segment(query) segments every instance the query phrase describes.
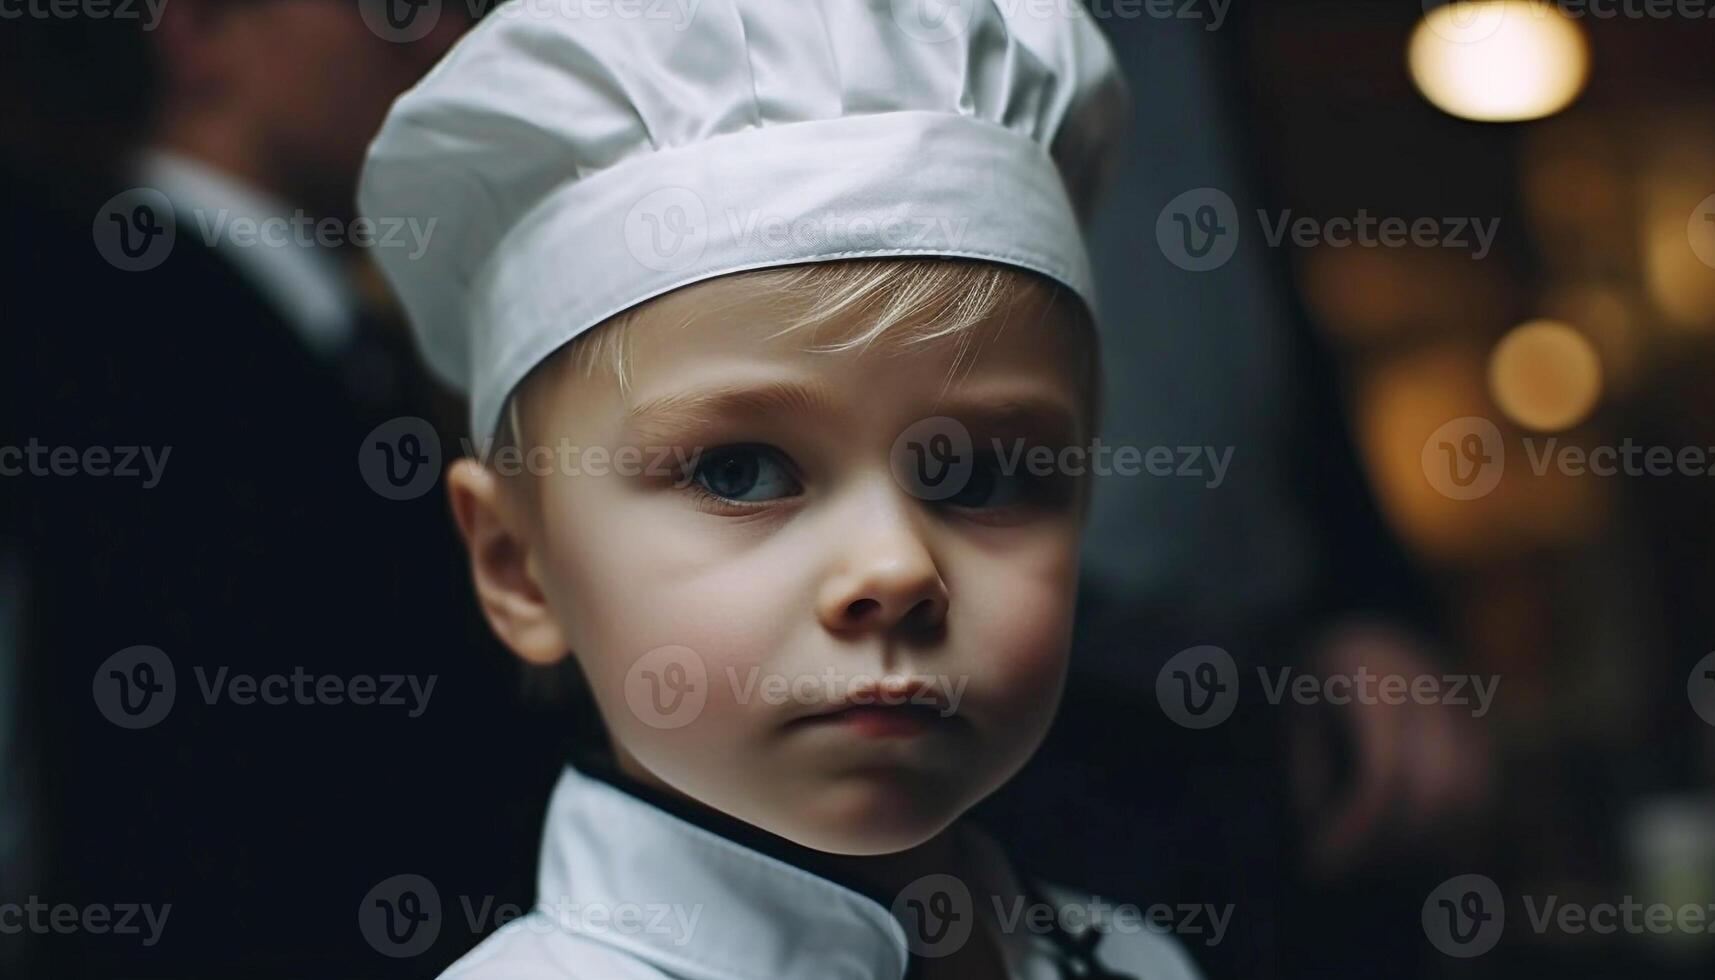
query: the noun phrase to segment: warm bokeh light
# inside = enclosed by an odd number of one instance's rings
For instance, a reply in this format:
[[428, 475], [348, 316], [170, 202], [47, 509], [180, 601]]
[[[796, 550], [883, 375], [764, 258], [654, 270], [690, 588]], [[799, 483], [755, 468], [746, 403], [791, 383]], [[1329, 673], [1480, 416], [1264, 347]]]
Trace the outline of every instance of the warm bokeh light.
[[1567, 324], [1550, 320], [1534, 320], [1515, 327], [1495, 346], [1489, 358], [1488, 373], [1491, 397], [1508, 418], [1523, 427], [1544, 432], [1561, 431], [1582, 422], [1594, 407], [1602, 391], [1601, 364], [1595, 348], [1585, 336]]
[[1411, 337], [1446, 337], [1451, 331], [1464, 331], [1485, 338], [1492, 334], [1494, 310], [1508, 306], [1513, 286], [1498, 262], [1473, 262], [1468, 255], [1432, 248], [1317, 248], [1306, 251], [1298, 264], [1299, 281], [1319, 326], [1344, 343], [1385, 345]]
[[1580, 332], [1594, 346], [1600, 364], [1602, 394], [1610, 399], [1633, 390], [1644, 367], [1646, 337], [1642, 334], [1637, 300], [1627, 291], [1612, 283], [1587, 282], [1563, 285], [1546, 290], [1542, 301], [1543, 313], [1550, 319], [1577, 324]]
[[1639, 190], [1643, 199], [1641, 225], [1644, 277], [1648, 295], [1662, 315], [1662, 325], [1682, 334], [1706, 333], [1715, 328], [1715, 195], [1708, 194], [1709, 179], [1659, 171]]
[[[1459, 341], [1414, 349], [1379, 361], [1360, 382], [1355, 403], [1358, 440], [1385, 512], [1413, 551], [1434, 563], [1452, 566], [1493, 561], [1541, 546], [1564, 544], [1598, 526], [1610, 484], [1599, 480], [1570, 478], [1552, 469], [1540, 476], [1532, 472], [1529, 455], [1484, 392], [1485, 348]], [[1472, 417], [1493, 420], [1501, 431], [1502, 452], [1496, 455], [1504, 474], [1489, 491], [1458, 500], [1430, 478], [1424, 462], [1424, 447], [1449, 421]]]
[[1589, 72], [1589, 50], [1581, 27], [1555, 5], [1526, 0], [1456, 1], [1429, 11], [1413, 33], [1408, 50], [1408, 62], [1415, 84], [1429, 101], [1450, 114], [1471, 120], [1504, 122], [1540, 118], [1561, 110], [1581, 92]]

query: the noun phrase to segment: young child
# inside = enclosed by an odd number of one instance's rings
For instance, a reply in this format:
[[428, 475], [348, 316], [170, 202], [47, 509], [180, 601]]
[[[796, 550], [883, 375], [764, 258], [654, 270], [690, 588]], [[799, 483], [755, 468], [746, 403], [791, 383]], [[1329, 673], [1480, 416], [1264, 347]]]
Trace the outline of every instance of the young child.
[[483, 611], [503, 642], [532, 665], [575, 658], [608, 736], [566, 770], [549, 806], [535, 911], [500, 930], [449, 971], [456, 978], [803, 978], [1193, 976], [1176, 944], [1137, 920], [1087, 924], [1095, 900], [1021, 881], [997, 843], [957, 819], [1014, 774], [1038, 746], [1055, 712], [1066, 670], [1087, 486], [1042, 462], [1093, 438], [1098, 370], [1090, 278], [1078, 223], [1107, 167], [1125, 97], [1104, 41], [1082, 13], [981, 0], [954, 5], [878, 0], [703, 0], [687, 24], [656, 20], [645, 7], [515, 3], [501, 6], [394, 108], [369, 153], [360, 204], [376, 221], [435, 220], [427, 250], [376, 249], [433, 366], [470, 395], [473, 432], [495, 438], [484, 459], [455, 463], [448, 483]]

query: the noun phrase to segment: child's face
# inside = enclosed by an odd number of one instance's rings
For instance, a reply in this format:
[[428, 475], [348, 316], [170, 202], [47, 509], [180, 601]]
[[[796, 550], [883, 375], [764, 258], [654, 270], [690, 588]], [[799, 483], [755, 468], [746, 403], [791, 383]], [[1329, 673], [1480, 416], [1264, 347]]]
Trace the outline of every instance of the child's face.
[[[565, 451], [640, 447], [641, 475], [555, 474], [536, 480], [522, 547], [546, 633], [579, 658], [624, 765], [635, 774], [806, 846], [846, 854], [890, 853], [924, 842], [1015, 773], [1041, 742], [1063, 689], [1076, 583], [1081, 497], [1073, 476], [995, 475], [991, 450], [1085, 442], [1075, 320], [1035, 288], [972, 337], [977, 353], [955, 372], [955, 343], [848, 353], [810, 352], [803, 332], [774, 338], [780, 301], [739, 276], [685, 288], [641, 310], [630, 329], [630, 391], [556, 364], [522, 406], [529, 443]], [[898, 444], [908, 428], [938, 415], [957, 419], [969, 433], [980, 463], [963, 493], [928, 501], [895, 476], [917, 465], [917, 451]], [[701, 459], [688, 473], [673, 463], [650, 467], [664, 450]], [[870, 702], [871, 708], [829, 715], [843, 700]], [[933, 461], [939, 446], [919, 427]]]

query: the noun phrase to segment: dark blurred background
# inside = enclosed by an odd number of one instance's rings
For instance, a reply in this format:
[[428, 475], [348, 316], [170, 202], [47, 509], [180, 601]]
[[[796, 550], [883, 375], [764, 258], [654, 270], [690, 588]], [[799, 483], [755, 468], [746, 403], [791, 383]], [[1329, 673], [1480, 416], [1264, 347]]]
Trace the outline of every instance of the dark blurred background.
[[[1702, 925], [1598, 931], [1531, 919], [1547, 903], [1715, 910], [1715, 680], [1708, 679], [1715, 440], [1715, 24], [1696, 3], [1181, 2], [1094, 6], [1134, 86], [1129, 155], [1091, 241], [1104, 290], [1109, 444], [1230, 452], [1225, 476], [1111, 477], [1098, 483], [1072, 688], [1042, 757], [982, 810], [1030, 868], [1124, 902], [1206, 903], [1232, 909], [1225, 936], [1180, 935], [1211, 977], [1711, 976], [1715, 943]], [[399, 319], [358, 248], [318, 246], [281, 263], [202, 241], [183, 201], [345, 221], [363, 135], [483, 8], [447, 3], [427, 34], [406, 40], [347, 0], [169, 0], [158, 21], [26, 15], [0, 23], [0, 363], [6, 367], [0, 446], [173, 446], [160, 486], [86, 477], [0, 476], [0, 903], [173, 905], [157, 944], [84, 932], [0, 934], [0, 973], [23, 977], [432, 976], [494, 928], [494, 907], [529, 903], [542, 804], [574, 721], [537, 695], [478, 622], [440, 492], [388, 500], [358, 464], [375, 427], [419, 417], [456, 453], [462, 413], [419, 375]], [[433, 705], [417, 719], [374, 707], [200, 705], [194, 666], [257, 674], [436, 675]], [[1271, 704], [1256, 670], [1314, 676], [1458, 677], [1496, 685], [1492, 706]], [[111, 724], [97, 704], [107, 659], [138, 644], [161, 648], [177, 669], [179, 709], [144, 731]], [[400, 959], [359, 928], [367, 890], [399, 873], [426, 876], [444, 903], [439, 936], [425, 952]], [[178, 206], [178, 242], [156, 268], [126, 272], [103, 225], [156, 189]], [[1175, 666], [1211, 662], [1214, 649], [1236, 669], [1231, 717], [1197, 728], [1173, 708]], [[1568, 447], [1700, 450], [1703, 462], [1604, 476], [1535, 458]], [[1426, 223], [1423, 237], [1344, 244], [1366, 218]], [[1473, 895], [1506, 918], [1499, 934], [1447, 917]]]

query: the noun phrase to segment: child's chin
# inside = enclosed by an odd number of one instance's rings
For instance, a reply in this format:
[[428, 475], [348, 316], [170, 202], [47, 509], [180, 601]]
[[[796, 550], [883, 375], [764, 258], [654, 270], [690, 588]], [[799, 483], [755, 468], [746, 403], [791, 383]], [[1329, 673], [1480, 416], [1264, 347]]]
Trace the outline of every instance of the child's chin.
[[819, 798], [780, 816], [779, 825], [768, 829], [801, 845], [829, 853], [852, 856], [873, 856], [901, 852], [923, 844], [947, 828], [972, 802], [948, 787], [903, 786], [889, 781], [872, 781], [859, 779], [823, 790]]
[[779, 828], [775, 832], [809, 848], [831, 854], [858, 857], [888, 855], [910, 850], [932, 839], [952, 822], [951, 818], [943, 822], [909, 826], [896, 823], [885, 827], [872, 825], [844, 827], [825, 826]]

